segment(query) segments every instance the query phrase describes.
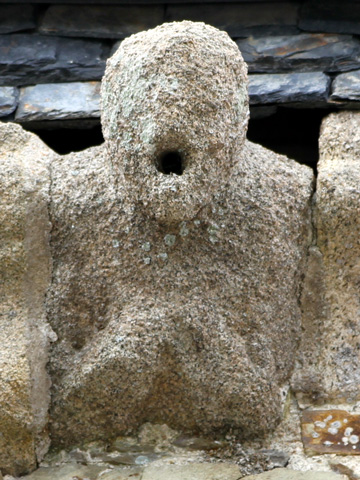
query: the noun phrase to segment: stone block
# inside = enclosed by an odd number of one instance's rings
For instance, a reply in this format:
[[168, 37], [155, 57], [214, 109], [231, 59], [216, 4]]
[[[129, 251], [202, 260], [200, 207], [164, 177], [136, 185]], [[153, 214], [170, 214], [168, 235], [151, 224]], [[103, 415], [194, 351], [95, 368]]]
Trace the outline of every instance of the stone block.
[[[317, 230], [316, 256], [313, 265], [313, 281], [305, 284], [303, 296], [307, 300], [303, 307], [303, 317], [304, 325], [310, 325], [315, 319], [315, 327], [301, 350], [301, 369], [296, 375], [296, 381], [293, 387], [297, 394], [298, 401], [304, 406], [329, 404], [334, 405], [347, 404], [350, 408], [360, 400], [359, 386], [360, 381], [359, 328], [360, 306], [359, 302], [360, 248], [360, 218], [359, 214], [360, 196], [360, 112], [341, 112], [331, 114], [323, 121], [319, 143], [320, 158], [318, 166], [315, 212], [315, 226]], [[309, 318], [308, 309], [313, 304]]]
[[101, 79], [105, 68], [105, 61], [110, 48], [102, 42], [89, 40], [71, 39], [26, 34], [0, 35], [0, 85], [27, 85], [52, 82], [64, 82], [94, 80]]
[[356, 455], [360, 455], [360, 414], [353, 414], [343, 410], [333, 409], [329, 410], [305, 410], [302, 415], [301, 421], [302, 433], [302, 439], [306, 453], [314, 455], [321, 454]]
[[38, 35], [18, 34], [11, 35], [0, 35], [0, 85], [15, 85], [22, 81], [26, 83], [28, 75], [32, 75], [30, 82], [35, 79], [34, 73], [39, 73], [44, 66], [55, 63], [56, 59], [57, 47], [56, 43], [53, 39], [49, 40]]
[[339, 33], [346, 33], [360, 35], [360, 5], [358, 1], [352, 1], [340, 2], [337, 0], [323, 0], [311, 1], [304, 2], [300, 12], [299, 27], [305, 31]]
[[299, 71], [303, 72], [312, 71], [339, 72], [354, 69], [359, 65], [360, 53], [360, 41], [348, 35], [314, 34], [300, 34], [289, 36], [271, 36], [250, 38], [236, 41], [244, 58], [248, 64], [249, 72], [259, 72], [257, 73]]
[[18, 5], [4, 4], [0, 6], [0, 34], [6, 34], [34, 28], [36, 27], [36, 24], [34, 14], [34, 5]]
[[270, 74], [254, 74], [249, 76], [249, 98], [252, 105], [260, 104], [297, 103], [305, 103], [308, 105], [317, 105], [326, 103], [330, 84], [330, 79], [327, 75], [317, 72], [310, 72], [306, 73]]
[[331, 100], [350, 101], [360, 101], [360, 69], [355, 71], [349, 72], [338, 75], [334, 80], [332, 84], [331, 94], [330, 96]]
[[276, 35], [298, 33], [297, 23], [298, 3], [284, 2], [277, 2], [270, 4], [263, 4], [260, 9], [258, 5], [248, 2], [249, 3], [233, 4], [229, 3], [221, 4], [203, 4], [169, 5], [166, 12], [166, 21], [179, 21], [184, 20], [201, 21], [228, 32], [230, 36], [234, 38], [241, 37], [246, 37], [250, 35], [263, 34]]
[[8, 123], [0, 123], [0, 246], [0, 335], [1, 343], [0, 366], [0, 471], [17, 475], [31, 471], [46, 452], [49, 445], [48, 433], [46, 428], [49, 399], [49, 380], [46, 369], [49, 339], [54, 339], [46, 322], [44, 304], [46, 291], [50, 282], [51, 268], [49, 241], [50, 224], [47, 210], [50, 183], [49, 164], [53, 154], [36, 136], [22, 130], [20, 126]]
[[14, 120], [21, 122], [47, 120], [67, 120], [87, 118], [98, 118], [100, 115], [100, 82], [75, 82], [73, 83], [42, 84], [31, 87], [25, 87], [21, 89], [19, 104]]
[[9, 115], [14, 112], [17, 106], [18, 101], [19, 93], [18, 89], [14, 87], [0, 87], [0, 117], [3, 117]]
[[50, 6], [46, 12], [41, 25], [40, 31], [45, 34], [58, 35], [76, 37], [90, 37], [122, 39], [132, 34], [154, 27], [159, 24], [163, 23], [165, 7], [161, 5], [139, 5], [101, 6], [89, 5], [85, 8], [80, 5], [57, 5], [55, 6]]
[[352, 403], [359, 400], [360, 366], [358, 327], [360, 308], [359, 302], [360, 244], [360, 218], [359, 214], [360, 196], [360, 136], [360, 114], [355, 112], [343, 112], [329, 115], [323, 122], [319, 144], [320, 158], [318, 169], [316, 212], [316, 223], [318, 235], [318, 247], [322, 255], [324, 287], [324, 310], [326, 314], [320, 346], [321, 352], [319, 367], [323, 380], [322, 392], [328, 400], [338, 403]]

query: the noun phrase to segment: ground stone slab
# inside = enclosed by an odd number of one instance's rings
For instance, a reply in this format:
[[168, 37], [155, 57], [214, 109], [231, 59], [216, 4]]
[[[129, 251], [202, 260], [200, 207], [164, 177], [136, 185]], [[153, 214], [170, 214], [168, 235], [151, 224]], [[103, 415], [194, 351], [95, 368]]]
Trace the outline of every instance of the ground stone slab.
[[340, 3], [336, 0], [323, 0], [311, 1], [305, 1], [301, 9], [299, 27], [304, 30], [318, 32], [345, 33], [356, 34], [360, 34], [360, 5], [358, 1], [348, 1]]
[[317, 104], [326, 102], [331, 79], [325, 74], [318, 72], [309, 72], [307, 73], [271, 74], [255, 74], [249, 76], [249, 95], [251, 104], [290, 103], [300, 103]]
[[41, 83], [81, 81], [101, 79], [105, 68], [105, 61], [110, 48], [102, 42], [90, 40], [71, 39], [37, 35], [17, 34], [0, 36], [0, 85], [28, 85]]
[[33, 87], [26, 87], [22, 89], [20, 95], [19, 106], [16, 113], [15, 120], [20, 122], [46, 120], [63, 120], [100, 117], [100, 82], [75, 82], [73, 83], [45, 84], [37, 85]]
[[[80, 480], [80, 479], [97, 480], [100, 473], [108, 470], [106, 466], [92, 465], [82, 465], [75, 463], [71, 464], [67, 464], [57, 467], [41, 467], [29, 475], [22, 478], [25, 480]], [[120, 480], [127, 479], [127, 476], [122, 476], [117, 472], [118, 476], [116, 477]], [[130, 474], [135, 472], [129, 470]]]
[[262, 34], [293, 34], [299, 32], [296, 25], [298, 5], [288, 2], [276, 2], [270, 5], [263, 4], [260, 9], [258, 5], [249, 3], [241, 5], [221, 4], [210, 4], [198, 5], [194, 4], [180, 5], [169, 5], [166, 14], [166, 21], [179, 21], [184, 20], [201, 21], [226, 31], [233, 37], [245, 37], [249, 35]]
[[0, 87], [0, 117], [9, 115], [14, 112], [17, 106], [18, 99], [19, 93], [18, 89], [14, 87]]
[[332, 90], [330, 98], [333, 100], [350, 101], [360, 101], [360, 70], [355, 70], [357, 71], [348, 72], [337, 76], [333, 82], [332, 86]]
[[279, 468], [260, 474], [243, 477], [243, 480], [348, 480], [347, 476], [329, 472], [316, 472], [312, 471], [302, 472], [283, 468]]
[[5, 5], [0, 5], [0, 34], [4, 34], [16, 32], [23, 30], [35, 28], [36, 24], [34, 17], [34, 5], [13, 5], [7, 4]]
[[56, 35], [109, 38], [113, 38], [120, 39], [147, 29], [152, 28], [164, 21], [164, 6], [137, 5], [119, 6], [88, 6], [85, 8], [81, 5], [61, 5], [59, 6], [51, 6], [46, 12], [40, 29], [41, 33]]
[[318, 71], [333, 72], [349, 70], [358, 67], [360, 54], [360, 42], [348, 35], [314, 34], [300, 34], [291, 36], [271, 36], [250, 38], [243, 40], [238, 40], [237, 43], [243, 56], [249, 67], [249, 72], [261, 72], [310, 71]]
[[234, 464], [218, 464], [202, 463], [200, 464], [178, 465], [163, 466], [159, 467], [154, 466], [150, 466], [145, 469], [141, 480], [239, 480], [242, 476], [238, 466]]

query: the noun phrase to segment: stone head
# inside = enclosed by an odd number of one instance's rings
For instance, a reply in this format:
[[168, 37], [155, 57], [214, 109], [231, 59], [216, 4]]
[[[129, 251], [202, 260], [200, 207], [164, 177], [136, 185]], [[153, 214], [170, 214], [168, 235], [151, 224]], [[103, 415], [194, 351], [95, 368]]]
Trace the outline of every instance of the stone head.
[[171, 223], [193, 218], [202, 207], [211, 202], [215, 194], [227, 186], [235, 163], [239, 160], [239, 155], [244, 143], [248, 118], [247, 70], [237, 46], [226, 33], [204, 24], [186, 21], [165, 24], [154, 29], [134, 35], [123, 41], [116, 53], [109, 59], [102, 85], [102, 124], [108, 155], [112, 164], [114, 173], [125, 189], [126, 195], [137, 207], [145, 210], [147, 214], [162, 222]]

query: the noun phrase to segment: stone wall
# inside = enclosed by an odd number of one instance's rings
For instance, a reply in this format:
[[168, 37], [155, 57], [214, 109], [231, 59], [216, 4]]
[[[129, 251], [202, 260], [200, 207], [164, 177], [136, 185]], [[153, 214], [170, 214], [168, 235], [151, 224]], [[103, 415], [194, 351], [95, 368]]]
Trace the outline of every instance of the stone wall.
[[304, 108], [325, 108], [331, 110], [358, 107], [360, 77], [359, 6], [357, 2], [332, 2], [330, 9], [328, 2], [280, 2], [269, 1], [260, 3], [237, 1], [222, 3], [218, 2], [172, 3], [145, 2], [135, 5], [120, 1], [115, 5], [101, 5], [91, 1], [91, 5], [32, 3], [25, 5], [0, 3], [0, 114], [3, 121], [13, 120], [36, 128], [38, 122], [61, 120], [67, 122], [77, 120], [77, 125], [90, 126], [99, 123], [99, 106], [98, 83], [104, 72], [106, 60], [125, 37], [168, 21], [188, 20], [203, 21], [226, 31], [237, 43], [249, 68], [249, 89], [252, 118], [274, 114], [277, 106], [294, 106]]

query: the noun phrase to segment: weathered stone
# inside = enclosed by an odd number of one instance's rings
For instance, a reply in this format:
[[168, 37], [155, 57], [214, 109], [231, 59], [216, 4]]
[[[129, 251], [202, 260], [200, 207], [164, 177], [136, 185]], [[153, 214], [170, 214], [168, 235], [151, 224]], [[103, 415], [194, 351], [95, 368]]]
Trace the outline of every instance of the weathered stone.
[[157, 467], [155, 466], [150, 466], [145, 469], [141, 480], [239, 480], [241, 477], [240, 471], [238, 466], [233, 464], [196, 463], [195, 464], [183, 465], [173, 465]]
[[163, 423], [185, 432], [202, 432], [213, 435], [237, 427], [245, 438], [264, 434], [275, 427], [282, 413], [281, 389], [291, 372], [300, 332], [299, 296], [304, 256], [309, 240], [312, 170], [244, 140], [249, 109], [246, 91], [246, 68], [235, 43], [224, 33], [203, 24], [184, 22], [167, 24], [124, 40], [116, 54], [110, 59], [102, 89], [103, 126], [105, 145], [67, 156], [53, 162], [51, 191], [52, 251], [54, 262], [53, 284], [47, 298], [48, 316], [60, 339], [53, 349], [49, 366], [53, 383], [51, 417], [51, 429], [54, 446], [104, 438], [136, 430], [143, 422]]
[[301, 29], [309, 31], [320, 32], [343, 33], [360, 34], [360, 5], [358, 1], [347, 1], [340, 4], [338, 0], [319, 0], [315, 1], [305, 1], [302, 7], [300, 13], [299, 25]]
[[354, 69], [359, 65], [360, 53], [360, 42], [352, 37], [347, 35], [315, 34], [299, 34], [301, 35], [256, 37], [236, 41], [244, 58], [248, 64], [249, 72], [269, 72], [273, 73], [277, 72], [302, 71], [300, 72], [315, 71], [336, 72]]
[[46, 65], [55, 63], [56, 59], [56, 40], [44, 38], [37, 35], [13, 34], [15, 35], [4, 35], [0, 36], [0, 81], [2, 85], [16, 84], [17, 79], [23, 80], [31, 73], [38, 72]]
[[290, 454], [286, 452], [273, 449], [267, 449], [265, 450], [261, 450], [261, 453], [267, 457], [268, 461], [268, 470], [277, 468], [284, 467], [288, 464], [290, 456]]
[[356, 71], [350, 72], [339, 75], [336, 77], [332, 84], [332, 89], [330, 99], [334, 100], [348, 101], [351, 100], [360, 101], [360, 70]]
[[302, 438], [305, 450], [309, 454], [323, 454], [360, 455], [360, 414], [352, 414], [346, 411], [332, 409], [330, 410], [305, 410], [302, 415], [301, 423], [302, 429]]
[[15, 120], [21, 122], [45, 120], [63, 120], [98, 117], [100, 116], [100, 82], [73, 82], [75, 83], [42, 84], [31, 87], [22, 88], [19, 101], [19, 105], [16, 113]]
[[218, 28], [227, 31], [231, 37], [244, 37], [257, 34], [280, 35], [293, 34], [298, 33], [297, 20], [298, 4], [289, 2], [276, 2], [268, 5], [264, 3], [259, 9], [259, 6], [250, 2], [238, 5], [233, 5], [229, 3], [221, 4], [206, 4], [200, 5], [190, 3], [186, 5], [169, 5], [166, 12], [166, 21], [179, 21], [184, 20], [201, 21], [213, 25]]
[[12, 124], [0, 124], [0, 160], [1, 164], [0, 177], [0, 281], [1, 286], [0, 301], [0, 335], [1, 341], [0, 364], [0, 468], [2, 472], [14, 474], [24, 473], [36, 467], [36, 463], [46, 451], [49, 443], [46, 429], [49, 398], [49, 381], [45, 369], [49, 339], [51, 335], [45, 319], [44, 298], [50, 279], [50, 255], [48, 241], [50, 226], [47, 209], [48, 200], [49, 178], [48, 164], [54, 154], [35, 136], [22, 130], [19, 126]]
[[359, 136], [360, 126], [360, 114], [353, 111], [329, 115], [323, 123], [321, 131], [319, 173], [317, 184], [316, 223], [318, 234], [318, 247], [322, 255], [322, 262], [324, 289], [323, 299], [325, 316], [322, 334], [317, 346], [321, 353], [318, 362], [318, 371], [323, 379], [320, 392], [325, 400], [338, 403], [344, 402], [349, 403], [359, 400], [360, 366], [358, 337], [359, 305], [359, 293], [360, 223], [359, 211], [360, 197], [359, 185], [360, 181], [360, 140]]
[[88, 40], [70, 39], [36, 35], [15, 34], [0, 36], [0, 85], [28, 85], [41, 83], [95, 80], [101, 79], [105, 68], [105, 60], [110, 48], [102, 42]]
[[325, 74], [318, 72], [307, 72], [309, 73], [275, 74], [254, 74], [249, 76], [249, 95], [251, 104], [288, 103], [302, 103], [313, 104], [326, 103], [330, 84], [330, 78]]
[[9, 115], [14, 112], [17, 106], [18, 101], [19, 93], [18, 89], [14, 87], [0, 87], [0, 117]]
[[89, 5], [85, 8], [80, 5], [57, 5], [49, 7], [45, 14], [40, 30], [43, 33], [55, 35], [108, 38], [113, 38], [120, 39], [147, 29], [152, 28], [164, 21], [164, 6], [160, 5], [153, 6], [145, 5], [109, 6]]
[[317, 230], [317, 241], [318, 259], [317, 264], [318, 286], [313, 282], [305, 285], [304, 294], [309, 298], [317, 296], [312, 316], [317, 319], [314, 339], [308, 338], [309, 345], [301, 359], [301, 370], [297, 372], [294, 388], [300, 401], [306, 406], [312, 403], [323, 404], [353, 404], [359, 400], [360, 368], [358, 331], [359, 313], [359, 293], [360, 223], [359, 218], [360, 191], [359, 187], [360, 181], [360, 114], [353, 112], [342, 112], [329, 115], [323, 122], [319, 144], [320, 152], [319, 173], [317, 183], [315, 226]]
[[309, 471], [305, 472], [297, 471], [292, 470], [283, 468], [279, 468], [260, 474], [243, 477], [243, 480], [348, 480], [347, 476], [343, 475], [339, 475], [335, 473], [329, 472], [323, 472]]
[[23, 30], [35, 28], [36, 24], [34, 16], [34, 5], [16, 5], [6, 4], [4, 5], [0, 5], [0, 34], [6, 34], [16, 32]]

